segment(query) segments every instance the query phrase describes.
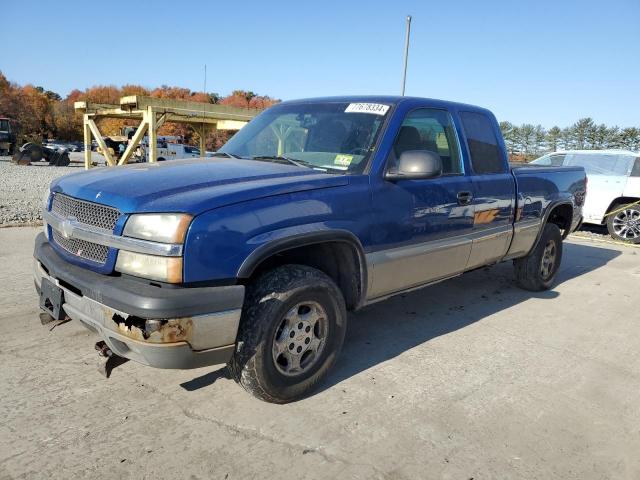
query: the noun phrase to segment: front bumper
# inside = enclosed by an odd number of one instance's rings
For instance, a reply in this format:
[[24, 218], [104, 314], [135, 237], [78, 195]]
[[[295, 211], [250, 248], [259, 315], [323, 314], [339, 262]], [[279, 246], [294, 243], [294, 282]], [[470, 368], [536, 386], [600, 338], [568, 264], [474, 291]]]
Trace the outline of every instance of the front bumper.
[[[164, 288], [125, 277], [112, 277], [93, 272], [70, 264], [59, 257], [47, 241], [43, 233], [36, 238], [34, 254], [34, 281], [39, 292], [44, 277], [63, 290], [63, 309], [67, 316], [78, 321], [101, 337], [113, 352], [120, 356], [154, 367], [182, 369], [227, 363], [233, 353], [244, 296], [244, 286], [206, 287], [188, 288], [172, 287]], [[160, 320], [158, 329], [149, 334], [144, 328], [145, 320]]]

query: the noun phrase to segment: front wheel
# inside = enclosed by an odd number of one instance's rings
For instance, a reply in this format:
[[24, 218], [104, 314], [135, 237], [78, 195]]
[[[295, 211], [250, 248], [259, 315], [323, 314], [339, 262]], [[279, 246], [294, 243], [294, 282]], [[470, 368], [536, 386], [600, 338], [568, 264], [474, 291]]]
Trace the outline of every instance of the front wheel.
[[[631, 205], [607, 217], [607, 228], [610, 235], [615, 239], [634, 244], [640, 244], [640, 205]], [[621, 208], [619, 206], [615, 208]]]
[[229, 369], [234, 379], [257, 398], [274, 403], [286, 403], [300, 398], [310, 392], [326, 374], [335, 362], [342, 347], [346, 330], [346, 309], [343, 295], [332, 279], [319, 270], [301, 265], [284, 265], [261, 275], [248, 289], [238, 334], [238, 346], [229, 364]]
[[527, 256], [514, 260], [514, 264], [517, 284], [522, 288], [532, 291], [541, 291], [550, 289], [554, 282], [561, 262], [563, 249], [561, 232], [557, 225], [549, 223], [545, 225], [541, 236], [536, 246]]

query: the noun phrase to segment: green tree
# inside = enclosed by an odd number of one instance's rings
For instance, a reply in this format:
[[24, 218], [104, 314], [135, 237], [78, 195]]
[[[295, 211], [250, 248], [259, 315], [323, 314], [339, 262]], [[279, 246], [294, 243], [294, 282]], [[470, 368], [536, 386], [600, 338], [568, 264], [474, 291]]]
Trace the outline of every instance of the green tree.
[[562, 131], [558, 126], [554, 126], [547, 131], [545, 140], [547, 145], [550, 150], [554, 152], [558, 150], [561, 141]]
[[614, 126], [609, 128], [605, 127], [603, 146], [603, 148], [620, 148], [619, 139], [619, 132], [620, 130], [618, 126]]
[[562, 131], [560, 137], [560, 144], [562, 149], [567, 150], [574, 148], [574, 144], [573, 131], [571, 127], [565, 127]]
[[505, 144], [509, 155], [513, 155], [515, 150], [515, 143], [516, 127], [508, 121], [504, 121], [499, 124], [501, 132], [505, 141]]
[[596, 149], [600, 149], [605, 148], [604, 146], [606, 142], [607, 130], [606, 125], [603, 124], [599, 125], [595, 125], [587, 132], [587, 136], [588, 148]]
[[538, 157], [540, 153], [545, 151], [546, 147], [545, 143], [546, 135], [546, 130], [539, 124], [534, 127], [534, 136], [533, 153]]
[[591, 118], [587, 117], [578, 120], [571, 128], [572, 141], [574, 144], [576, 149], [587, 149], [590, 145], [590, 141], [592, 141], [595, 136], [594, 132], [597, 127]]
[[621, 130], [618, 136], [620, 144], [620, 146], [626, 149], [637, 151], [640, 150], [640, 128], [633, 127], [629, 127]]
[[530, 124], [523, 124], [518, 128], [517, 141], [518, 149], [521, 154], [525, 157], [525, 160], [529, 159], [533, 151], [535, 145], [536, 137], [536, 129], [534, 125]]

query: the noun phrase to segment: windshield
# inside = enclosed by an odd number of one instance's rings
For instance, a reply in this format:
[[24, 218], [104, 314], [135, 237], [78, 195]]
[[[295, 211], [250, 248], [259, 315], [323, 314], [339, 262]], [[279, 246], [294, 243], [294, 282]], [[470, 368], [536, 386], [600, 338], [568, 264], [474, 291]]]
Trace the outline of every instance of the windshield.
[[373, 151], [384, 120], [389, 109], [388, 105], [370, 103], [325, 102], [321, 103], [282, 104], [277, 105], [262, 113], [242, 129], [221, 148], [220, 152], [239, 157], [253, 159], [281, 161], [335, 173], [351, 174], [363, 171]]
[[5, 119], [0, 119], [0, 131], [7, 132], [9, 131], [9, 121]]

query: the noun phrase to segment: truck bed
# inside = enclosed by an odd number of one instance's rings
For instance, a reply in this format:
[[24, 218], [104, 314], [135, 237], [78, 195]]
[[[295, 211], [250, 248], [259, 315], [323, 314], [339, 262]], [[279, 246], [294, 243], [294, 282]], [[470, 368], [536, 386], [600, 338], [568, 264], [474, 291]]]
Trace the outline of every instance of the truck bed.
[[[516, 184], [516, 208], [520, 212], [518, 221], [539, 220], [543, 217], [544, 212], [548, 211], [550, 206], [561, 203], [577, 204], [573, 206], [580, 206], [584, 200], [586, 188], [586, 175], [583, 167], [569, 167], [541, 166], [526, 164], [510, 164], [510, 169]], [[573, 223], [579, 222], [582, 218], [574, 218]], [[573, 211], [579, 212], [578, 208]]]

